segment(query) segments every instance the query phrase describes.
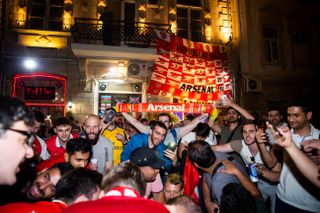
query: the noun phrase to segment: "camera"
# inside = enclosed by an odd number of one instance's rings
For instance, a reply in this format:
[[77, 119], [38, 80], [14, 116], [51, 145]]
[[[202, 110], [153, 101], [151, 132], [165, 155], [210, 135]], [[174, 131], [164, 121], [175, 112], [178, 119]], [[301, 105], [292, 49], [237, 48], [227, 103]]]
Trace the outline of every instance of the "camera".
[[116, 111], [112, 108], [108, 108], [107, 110], [106, 108], [106, 114], [105, 114], [103, 122], [106, 124], [110, 122], [114, 117], [116, 115]]
[[176, 151], [175, 150], [177, 146], [178, 145], [174, 142], [169, 142], [166, 148], [167, 149], [172, 151]]

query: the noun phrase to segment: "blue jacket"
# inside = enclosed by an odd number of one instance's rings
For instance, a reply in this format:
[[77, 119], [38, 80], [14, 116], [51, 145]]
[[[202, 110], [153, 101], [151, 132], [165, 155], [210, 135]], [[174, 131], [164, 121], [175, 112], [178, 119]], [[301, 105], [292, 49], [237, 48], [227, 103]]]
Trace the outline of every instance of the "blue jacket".
[[[132, 136], [130, 140], [125, 147], [121, 155], [121, 162], [123, 162], [129, 160], [131, 153], [136, 149], [142, 147], [148, 147], [148, 135], [146, 134], [136, 134]], [[172, 166], [172, 161], [168, 158], [164, 156], [164, 152], [166, 148], [166, 146], [162, 141], [156, 148], [157, 152], [159, 153], [159, 157], [163, 160], [165, 161], [165, 168], [168, 169]]]

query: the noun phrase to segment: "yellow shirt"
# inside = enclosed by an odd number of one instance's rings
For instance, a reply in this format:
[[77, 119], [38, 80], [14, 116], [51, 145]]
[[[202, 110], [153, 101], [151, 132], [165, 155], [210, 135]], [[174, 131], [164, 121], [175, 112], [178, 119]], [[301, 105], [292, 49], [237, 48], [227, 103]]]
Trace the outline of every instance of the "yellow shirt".
[[107, 129], [105, 129], [102, 135], [108, 139], [113, 143], [114, 149], [114, 158], [113, 165], [118, 165], [122, 162], [121, 161], [120, 157], [122, 152], [124, 148], [123, 143], [119, 140], [118, 140], [116, 136], [118, 132], [120, 134], [124, 137], [127, 138], [127, 133], [122, 128], [116, 127], [115, 128], [111, 130]]

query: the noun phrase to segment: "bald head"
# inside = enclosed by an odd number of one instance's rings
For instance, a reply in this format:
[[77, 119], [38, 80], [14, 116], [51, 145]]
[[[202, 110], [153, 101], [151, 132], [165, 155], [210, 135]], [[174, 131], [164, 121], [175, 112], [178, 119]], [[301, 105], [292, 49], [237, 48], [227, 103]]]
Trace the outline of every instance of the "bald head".
[[89, 114], [91, 115], [88, 115], [85, 121], [85, 134], [87, 139], [93, 144], [94, 144], [98, 141], [101, 129], [100, 126], [100, 119], [98, 116], [94, 114]]
[[90, 123], [94, 123], [92, 122], [100, 124], [100, 119], [98, 115], [92, 114], [88, 114], [90, 115], [87, 115], [85, 120], [85, 124]]

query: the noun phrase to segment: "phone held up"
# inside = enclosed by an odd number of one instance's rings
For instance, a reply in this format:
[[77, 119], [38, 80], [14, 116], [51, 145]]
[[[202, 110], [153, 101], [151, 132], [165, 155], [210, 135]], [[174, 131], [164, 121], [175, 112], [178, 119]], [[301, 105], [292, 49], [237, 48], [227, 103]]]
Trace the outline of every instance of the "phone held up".
[[172, 141], [170, 142], [169, 142], [166, 148], [167, 149], [173, 152], [174, 152], [177, 146], [178, 145], [174, 142]]
[[106, 124], [110, 122], [114, 117], [116, 115], [116, 111], [112, 108], [108, 108], [107, 110], [106, 108], [106, 114], [105, 114], [103, 122]]

